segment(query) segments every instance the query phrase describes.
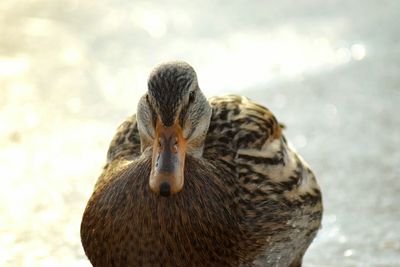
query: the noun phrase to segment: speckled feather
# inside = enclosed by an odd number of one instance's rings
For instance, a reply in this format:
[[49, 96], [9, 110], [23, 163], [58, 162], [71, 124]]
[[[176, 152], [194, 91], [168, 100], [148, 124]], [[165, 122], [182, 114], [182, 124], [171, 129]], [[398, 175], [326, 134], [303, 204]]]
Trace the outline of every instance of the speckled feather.
[[[176, 113], [180, 107], [176, 104], [181, 102], [184, 95], [189, 91], [191, 84], [197, 84], [197, 80], [195, 71], [190, 65], [177, 62], [169, 62], [171, 63], [161, 65], [154, 69], [150, 75], [148, 83], [148, 94], [152, 96], [155, 99], [162, 99], [162, 102], [157, 102], [152, 103], [158, 114], [159, 114], [162, 121], [166, 126], [171, 126]], [[158, 104], [162, 103], [162, 105]]]
[[280, 125], [270, 111], [244, 97], [227, 96], [209, 99], [213, 112], [202, 158], [194, 158], [188, 155], [185, 164], [185, 185], [181, 193], [168, 198], [158, 197], [150, 192], [148, 184], [151, 160], [150, 153], [140, 153], [140, 140], [134, 114], [120, 126], [109, 148], [107, 164], [96, 185], [95, 190], [86, 208], [82, 222], [81, 231], [82, 242], [86, 253], [94, 266], [301, 266], [302, 257], [320, 227], [322, 212], [321, 194], [313, 173], [304, 161], [287, 143]]

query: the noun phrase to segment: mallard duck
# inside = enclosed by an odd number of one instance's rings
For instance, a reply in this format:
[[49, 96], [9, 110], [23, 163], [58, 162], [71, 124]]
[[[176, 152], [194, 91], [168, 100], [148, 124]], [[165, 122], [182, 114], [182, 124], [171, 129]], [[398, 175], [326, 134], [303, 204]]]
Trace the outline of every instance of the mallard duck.
[[84, 212], [81, 227], [81, 239], [86, 255], [94, 266], [301, 266], [303, 255], [321, 226], [322, 210], [321, 194], [313, 172], [288, 143], [282, 132], [282, 127], [268, 109], [244, 97], [231, 95], [207, 100], [199, 88], [195, 71], [190, 65], [184, 62], [169, 62], [156, 67], [151, 73], [148, 80], [148, 91], [139, 101], [136, 115], [130, 117], [120, 125], [109, 147], [106, 166], [98, 180]]

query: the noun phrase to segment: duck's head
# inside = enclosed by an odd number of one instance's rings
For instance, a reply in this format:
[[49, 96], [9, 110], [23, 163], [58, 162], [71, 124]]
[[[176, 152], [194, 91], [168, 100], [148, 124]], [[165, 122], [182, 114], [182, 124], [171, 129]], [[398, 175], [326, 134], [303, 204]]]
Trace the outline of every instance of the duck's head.
[[137, 113], [137, 120], [141, 144], [142, 153], [152, 148], [152, 167], [149, 182], [150, 188], [154, 193], [166, 196], [180, 192], [183, 188], [184, 180], [185, 156], [188, 154], [195, 157], [201, 157], [203, 150], [203, 144], [210, 123], [211, 107], [199, 88], [195, 71], [190, 65], [184, 62], [171, 62], [160, 65], [152, 71], [148, 80], [148, 91], [139, 101]]

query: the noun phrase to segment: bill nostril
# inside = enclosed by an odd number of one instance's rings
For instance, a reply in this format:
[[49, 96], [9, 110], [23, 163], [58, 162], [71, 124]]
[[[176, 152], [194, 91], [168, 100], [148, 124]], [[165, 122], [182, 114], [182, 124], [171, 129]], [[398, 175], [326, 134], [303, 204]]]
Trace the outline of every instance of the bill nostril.
[[164, 197], [166, 197], [170, 196], [171, 192], [171, 188], [168, 182], [163, 182], [162, 184], [161, 182], [160, 189], [160, 195]]

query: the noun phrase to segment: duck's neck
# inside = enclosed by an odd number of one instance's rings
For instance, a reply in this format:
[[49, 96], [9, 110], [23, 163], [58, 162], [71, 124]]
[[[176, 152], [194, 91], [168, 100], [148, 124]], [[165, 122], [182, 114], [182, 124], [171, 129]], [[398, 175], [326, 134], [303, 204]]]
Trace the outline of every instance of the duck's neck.
[[187, 154], [192, 156], [196, 158], [201, 158], [203, 154], [204, 150], [204, 145], [206, 134], [205, 132], [204, 135], [201, 136], [195, 139], [196, 140], [192, 140], [188, 143], [187, 150]]

